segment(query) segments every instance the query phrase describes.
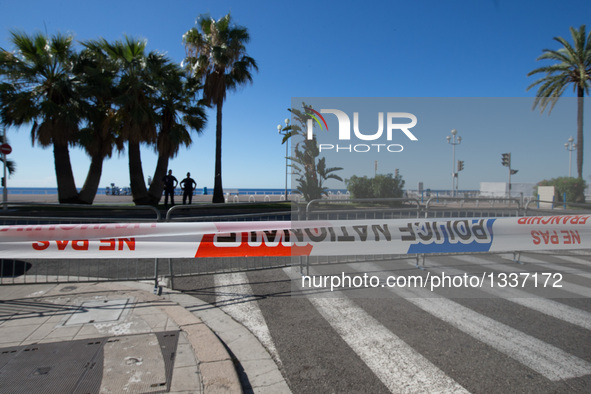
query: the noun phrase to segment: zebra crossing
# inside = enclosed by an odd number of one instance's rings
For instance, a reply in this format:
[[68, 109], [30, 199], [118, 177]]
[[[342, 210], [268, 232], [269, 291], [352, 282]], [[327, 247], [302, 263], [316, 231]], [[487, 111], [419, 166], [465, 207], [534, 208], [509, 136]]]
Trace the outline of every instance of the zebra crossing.
[[245, 273], [229, 273], [216, 275], [214, 279], [217, 291], [216, 298], [216, 305], [226, 313], [236, 320], [240, 322], [254, 334], [271, 355], [278, 365], [282, 365], [280, 359], [263, 316], [256, 302], [256, 298], [252, 293], [251, 289], [248, 283], [248, 279]]
[[[525, 264], [514, 263], [502, 255], [464, 255], [428, 258], [426, 270], [432, 274], [462, 275], [467, 272], [532, 272], [536, 270], [550, 270], [565, 273], [563, 298], [540, 298], [521, 288], [481, 288], [482, 299], [452, 299], [449, 292], [434, 293], [422, 288], [380, 288], [375, 298], [359, 297], [349, 291], [327, 292], [301, 291], [302, 296], [294, 296], [298, 292], [299, 272], [289, 268], [245, 273], [217, 274], [213, 279], [216, 305], [253, 332], [280, 366], [293, 392], [408, 392], [587, 392], [591, 389], [591, 265], [584, 256], [527, 255], [522, 257]], [[351, 274], [373, 273], [383, 279], [394, 266], [400, 272], [413, 273], [414, 260], [344, 264], [341, 268]]]
[[[523, 306], [536, 311], [586, 329], [591, 331], [591, 313], [560, 303], [551, 299], [541, 298], [531, 298], [531, 294], [519, 289], [509, 287], [501, 288], [483, 287], [481, 290], [497, 297], [504, 298], [509, 301]], [[455, 275], [462, 275], [463, 271], [453, 267], [432, 266], [432, 271], [439, 273], [444, 271], [448, 274]], [[456, 256], [455, 259], [469, 262], [480, 261], [487, 265], [489, 262], [476, 256], [467, 257], [465, 256]], [[500, 268], [496, 264], [495, 267]], [[488, 269], [492, 269], [491, 265]]]

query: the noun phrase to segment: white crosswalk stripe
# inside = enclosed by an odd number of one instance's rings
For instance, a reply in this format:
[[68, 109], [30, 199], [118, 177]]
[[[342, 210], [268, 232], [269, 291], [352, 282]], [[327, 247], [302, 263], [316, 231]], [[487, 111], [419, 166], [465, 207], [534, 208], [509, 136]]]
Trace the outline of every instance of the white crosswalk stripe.
[[589, 268], [591, 268], [591, 261], [589, 261], [590, 256], [585, 259], [581, 257], [571, 256], [552, 256], [557, 259], [561, 260], [575, 263], [580, 264]]
[[[331, 298], [308, 297], [311, 303], [333, 328], [360, 357], [389, 390], [398, 393], [419, 393], [423, 392], [458, 393], [467, 392], [464, 388], [423, 357], [352, 301], [341, 294], [333, 293]], [[299, 276], [288, 268], [284, 270], [296, 281]]]
[[547, 268], [582, 277], [589, 279], [591, 279], [591, 272], [567, 266], [549, 262], [547, 261], [531, 257], [532, 256], [526, 256], [522, 261], [526, 263], [535, 264]]
[[[495, 296], [503, 298], [509, 301], [539, 312], [558, 319], [591, 331], [591, 313], [575, 308], [553, 300], [539, 297], [527, 292], [509, 287], [499, 288], [497, 287], [483, 286], [479, 290]], [[448, 275], [461, 275], [465, 273], [462, 270], [448, 266], [446, 267], [436, 266], [431, 261], [429, 270], [441, 273], [443, 272]], [[449, 257], [452, 260], [456, 257]]]
[[[466, 377], [454, 376], [447, 364], [437, 360], [435, 364], [398, 336], [405, 333], [393, 332], [360, 306], [365, 304], [348, 297], [353, 293], [335, 291], [321, 296], [307, 291], [307, 299], [323, 321], [327, 322], [334, 331], [362, 361], [388, 390], [398, 393], [433, 392], [468, 392]], [[561, 342], [551, 344], [529, 334], [530, 330], [521, 331], [461, 304], [425, 289], [410, 287], [406, 288], [384, 288], [409, 302], [408, 308], [417, 308], [445, 324], [496, 350], [498, 357], [507, 357], [538, 373], [539, 378], [558, 385], [571, 379], [591, 376], [591, 361], [582, 350], [563, 351]], [[215, 275], [216, 305], [252, 331], [281, 366], [280, 358], [262, 313], [248, 281], [248, 275], [241, 273]], [[591, 273], [574, 267], [562, 267], [559, 263], [543, 261], [527, 255], [523, 265], [502, 260], [502, 256], [459, 255], [427, 260], [426, 269], [432, 274], [462, 275], [467, 272], [483, 271], [516, 272], [540, 271], [537, 266], [568, 271], [571, 276], [588, 277]], [[498, 298], [553, 318], [572, 325], [569, 329], [578, 334], [584, 330], [591, 334], [591, 312], [551, 299], [537, 296], [525, 289], [505, 287], [501, 288], [481, 287], [483, 298]], [[343, 264], [338, 271], [366, 273], [381, 276], [382, 281], [390, 274], [388, 262]], [[591, 298], [591, 287], [565, 281], [566, 286], [561, 290], [579, 298]], [[299, 272], [290, 268], [282, 269], [298, 287], [301, 283]], [[587, 261], [577, 257], [553, 256], [551, 258], [575, 263]], [[320, 267], [311, 266], [310, 276], [320, 272]], [[267, 317], [270, 306], [262, 303]]]
[[[432, 298], [433, 294], [424, 289], [416, 288], [388, 288], [394, 293], [406, 299], [425, 311], [457, 328], [471, 336], [485, 343], [543, 375], [553, 381], [572, 378], [591, 374], [591, 363], [574, 356], [556, 347], [521, 332], [513, 328], [482, 315], [447, 298]], [[378, 272], [382, 269], [379, 265], [371, 264], [364, 264], [363, 268]]]
[[256, 302], [249, 284], [247, 275], [244, 273], [215, 274], [214, 280], [217, 291], [216, 298], [216, 305], [229, 315], [246, 327], [251, 331], [269, 352], [278, 365], [281, 365], [281, 360], [271, 336], [265, 320]]
[[[498, 263], [476, 256], [454, 256], [454, 259], [474, 264], [479, 263], [485, 265], [485, 268], [491, 270], [496, 270], [504, 272], [513, 272], [517, 273], [524, 272], [528, 272], [524, 265], [516, 263]], [[568, 293], [572, 293], [576, 296], [586, 298], [591, 298], [591, 288], [578, 285], [567, 280], [560, 281], [563, 285], [562, 290]], [[560, 271], [566, 267], [558, 267]]]

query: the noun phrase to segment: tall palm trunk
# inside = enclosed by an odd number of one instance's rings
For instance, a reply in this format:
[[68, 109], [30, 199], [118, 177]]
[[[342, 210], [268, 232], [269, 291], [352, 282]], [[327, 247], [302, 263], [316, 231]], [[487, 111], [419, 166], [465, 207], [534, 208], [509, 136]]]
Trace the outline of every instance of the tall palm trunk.
[[130, 184], [133, 200], [136, 205], [142, 205], [149, 204], [150, 202], [144, 179], [144, 176], [142, 166], [140, 150], [140, 143], [130, 141], [128, 145], [129, 172], [130, 178]]
[[54, 143], [54, 160], [58, 191], [58, 199], [59, 203], [71, 204], [75, 203], [79, 203], [79, 196], [76, 188], [73, 174], [71, 164], [69, 152], [67, 144], [62, 144]]
[[583, 161], [583, 118], [584, 96], [584, 90], [579, 84], [577, 91], [578, 95], [577, 102], [577, 165], [578, 177], [582, 179]]
[[159, 153], [153, 179], [148, 191], [150, 198], [154, 204], [158, 204], [161, 199], [163, 190], [163, 186], [162, 179], [166, 175], [166, 171], [168, 167], [169, 159], [168, 155], [161, 153]]
[[224, 203], [225, 201], [223, 193], [222, 178], [222, 111], [223, 101], [219, 100], [216, 106], [217, 110], [216, 117], [216, 136], [215, 159], [215, 165], [214, 188], [212, 203]]
[[88, 173], [84, 184], [80, 192], [79, 198], [81, 203], [88, 204], [92, 204], [96, 195], [100, 181], [102, 173], [104, 158], [99, 155], [95, 155], [91, 157], [91, 161]]

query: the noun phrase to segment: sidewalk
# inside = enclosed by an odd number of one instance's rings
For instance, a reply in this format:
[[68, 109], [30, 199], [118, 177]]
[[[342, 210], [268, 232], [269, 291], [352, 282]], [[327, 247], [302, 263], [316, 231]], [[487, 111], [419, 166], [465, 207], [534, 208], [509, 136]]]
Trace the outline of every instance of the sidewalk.
[[250, 332], [227, 316], [220, 310], [193, 297], [165, 289], [161, 297], [152, 293], [153, 285], [139, 282], [89, 283], [6, 285], [0, 287], [0, 385], [3, 393], [22, 392], [65, 393], [112, 393], [123, 392], [146, 393], [239, 393], [243, 392], [268, 393], [289, 393], [289, 388], [268, 353]]
[[[47, 203], [58, 204], [58, 199], [57, 194], [8, 194], [7, 199], [8, 203]], [[263, 194], [249, 195], [244, 194], [240, 195], [234, 194], [224, 195], [228, 203], [243, 202], [266, 202], [268, 201], [275, 202], [283, 200], [280, 195], [267, 195]], [[133, 204], [133, 200], [131, 195], [111, 195], [97, 194], [93, 203], [95, 205], [120, 205]], [[212, 195], [203, 195], [200, 194], [193, 196], [192, 204], [210, 204], [212, 201]], [[175, 196], [175, 205], [182, 205], [182, 195]], [[162, 204], [165, 202], [163, 197], [160, 202]], [[2, 199], [0, 195], [0, 204], [2, 203]]]

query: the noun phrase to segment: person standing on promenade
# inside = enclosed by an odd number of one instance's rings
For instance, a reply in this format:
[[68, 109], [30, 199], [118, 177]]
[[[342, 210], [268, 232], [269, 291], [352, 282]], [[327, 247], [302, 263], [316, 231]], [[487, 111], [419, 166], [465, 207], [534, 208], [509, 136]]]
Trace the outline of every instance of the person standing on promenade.
[[168, 206], [168, 196], [170, 196], [171, 204], [172, 205], [174, 205], [174, 190], [178, 184], [178, 182], [177, 178], [172, 175], [172, 170], [168, 170], [168, 174], [163, 177], [162, 181], [164, 185], [165, 200], [164, 204]]
[[186, 204], [187, 197], [190, 205], [192, 203], [192, 199], [193, 193], [197, 185], [197, 184], [194, 179], [193, 180], [190, 176], [190, 172], [188, 172], [187, 177], [180, 182], [181, 189], [183, 190], [183, 204]]

